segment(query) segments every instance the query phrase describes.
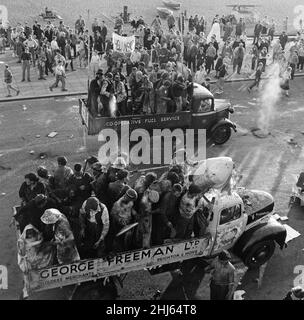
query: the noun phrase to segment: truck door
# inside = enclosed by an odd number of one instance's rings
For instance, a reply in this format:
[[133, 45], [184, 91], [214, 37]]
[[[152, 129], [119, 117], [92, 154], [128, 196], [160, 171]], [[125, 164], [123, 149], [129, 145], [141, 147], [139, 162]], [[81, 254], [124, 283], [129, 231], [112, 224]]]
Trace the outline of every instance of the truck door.
[[212, 254], [216, 254], [220, 251], [230, 249], [234, 244], [238, 238], [242, 235], [245, 230], [247, 222], [247, 218], [248, 218], [246, 214], [244, 214], [243, 205], [240, 203], [236, 204], [227, 208], [222, 208], [219, 213], [218, 220], [218, 224], [216, 232], [215, 240], [212, 252]]
[[214, 99], [210, 98], [200, 99], [196, 98], [193, 98], [192, 107], [192, 128], [201, 129], [207, 129], [207, 130], [211, 127], [212, 127], [216, 119], [216, 113], [214, 110]]

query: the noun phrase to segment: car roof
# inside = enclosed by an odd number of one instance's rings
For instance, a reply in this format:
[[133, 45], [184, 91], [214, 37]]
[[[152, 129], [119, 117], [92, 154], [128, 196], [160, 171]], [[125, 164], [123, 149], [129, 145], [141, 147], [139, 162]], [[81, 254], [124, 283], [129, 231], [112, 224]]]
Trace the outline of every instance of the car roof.
[[206, 88], [199, 84], [195, 83], [194, 84], [194, 89], [193, 96], [196, 98], [203, 99], [210, 98], [214, 99], [214, 97], [212, 93]]

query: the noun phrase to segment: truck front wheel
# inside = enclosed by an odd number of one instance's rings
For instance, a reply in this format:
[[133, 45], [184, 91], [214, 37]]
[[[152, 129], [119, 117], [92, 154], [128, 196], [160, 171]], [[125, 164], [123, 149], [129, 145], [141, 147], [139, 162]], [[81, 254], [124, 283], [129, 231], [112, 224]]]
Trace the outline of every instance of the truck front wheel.
[[231, 135], [231, 129], [229, 125], [225, 124], [218, 126], [212, 133], [212, 141], [217, 145], [221, 145], [225, 143], [230, 139]]
[[272, 256], [275, 250], [275, 242], [272, 240], [265, 240], [257, 243], [250, 247], [245, 253], [243, 260], [246, 266], [251, 269], [255, 269], [266, 263]]

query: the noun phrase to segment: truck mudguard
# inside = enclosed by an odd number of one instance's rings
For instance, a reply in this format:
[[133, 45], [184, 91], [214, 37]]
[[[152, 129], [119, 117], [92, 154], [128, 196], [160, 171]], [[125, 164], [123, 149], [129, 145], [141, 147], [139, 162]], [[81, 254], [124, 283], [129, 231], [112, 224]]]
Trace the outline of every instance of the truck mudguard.
[[284, 247], [287, 233], [285, 227], [280, 223], [271, 217], [267, 222], [261, 223], [250, 229], [244, 232], [242, 236], [238, 239], [237, 243], [234, 245], [233, 250], [238, 256], [242, 256], [252, 245], [258, 242], [265, 240], [273, 240], [277, 242], [281, 249]]
[[224, 125], [228, 125], [230, 127], [236, 132], [237, 132], [236, 127], [236, 126], [233, 122], [228, 119], [221, 119], [221, 120], [217, 122], [217, 124], [212, 127], [211, 132], [212, 133], [220, 126]]

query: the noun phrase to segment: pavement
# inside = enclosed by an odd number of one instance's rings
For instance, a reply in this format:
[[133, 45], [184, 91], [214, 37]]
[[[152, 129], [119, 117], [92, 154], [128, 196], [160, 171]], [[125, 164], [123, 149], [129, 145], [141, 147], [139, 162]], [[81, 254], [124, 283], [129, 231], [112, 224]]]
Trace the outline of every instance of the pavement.
[[[21, 64], [17, 64], [17, 58], [12, 56], [12, 50], [7, 49], [4, 54], [0, 54], [0, 71], [2, 68], [4, 73], [4, 65], [9, 64], [13, 74], [13, 83], [20, 91], [20, 93], [17, 97], [13, 91], [11, 98], [6, 97], [7, 93], [5, 82], [3, 80], [0, 85], [0, 103], [12, 101], [17, 101], [37, 99], [57, 97], [73, 96], [86, 95], [88, 86], [88, 78], [93, 79], [88, 68], [80, 68], [79, 66], [78, 59], [74, 60], [74, 66], [76, 71], [72, 72], [68, 69], [66, 73], [67, 75], [66, 84], [67, 92], [62, 92], [60, 88], [61, 84], [51, 92], [49, 89], [50, 85], [54, 83], [55, 77], [50, 74], [45, 78], [48, 80], [38, 80], [38, 67], [31, 67], [31, 82], [21, 82], [22, 78], [22, 73]], [[253, 81], [254, 74], [249, 74], [243, 71], [242, 71], [240, 75], [233, 73], [231, 64], [228, 70], [229, 76], [226, 82], [236, 82]], [[215, 77], [215, 72], [210, 72], [211, 84], [213, 84], [217, 81]], [[294, 76], [304, 76], [304, 73], [298, 73]]]

